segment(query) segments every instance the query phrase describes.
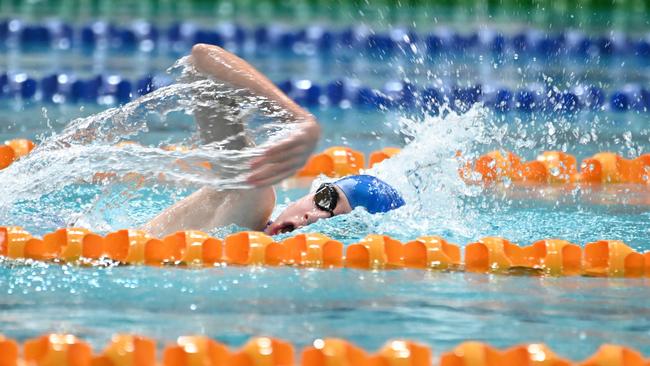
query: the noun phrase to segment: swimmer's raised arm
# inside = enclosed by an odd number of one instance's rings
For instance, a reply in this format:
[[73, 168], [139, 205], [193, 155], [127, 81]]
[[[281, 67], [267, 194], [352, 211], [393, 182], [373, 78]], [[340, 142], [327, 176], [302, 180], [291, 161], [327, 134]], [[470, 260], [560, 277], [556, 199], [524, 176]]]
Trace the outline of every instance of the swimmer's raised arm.
[[[201, 44], [196, 44], [192, 50], [192, 62], [199, 71], [235, 87], [247, 90], [254, 95], [265, 97], [290, 114], [291, 121], [296, 123], [297, 128], [292, 135], [275, 145], [268, 147], [263, 156], [253, 161], [248, 181], [251, 184], [259, 187], [272, 185], [294, 174], [296, 170], [302, 167], [314, 149], [320, 136], [320, 128], [314, 116], [299, 106], [287, 96], [265, 76], [244, 60], [216, 46]], [[219, 128], [218, 124], [213, 124], [215, 128]]]
[[[257, 188], [242, 190], [232, 190], [218, 191], [210, 187], [204, 187], [165, 210], [142, 227], [152, 235], [161, 237], [178, 230], [194, 229], [208, 231], [213, 228], [234, 224], [256, 230], [264, 230], [275, 204], [275, 193], [272, 185], [290, 176], [303, 165], [315, 146], [320, 135], [320, 129], [314, 117], [291, 100], [262, 74], [242, 59], [218, 47], [200, 44], [193, 47], [191, 60], [198, 71], [253, 95], [262, 96], [287, 113], [289, 122], [295, 122], [297, 127], [293, 134], [278, 144], [268, 147], [263, 156], [254, 162], [248, 181]], [[238, 150], [253, 144], [245, 135], [244, 112], [239, 110], [234, 98], [225, 97], [221, 100], [201, 100], [194, 113], [201, 139], [204, 144], [227, 141], [223, 146], [229, 149]], [[225, 107], [219, 103], [233, 104]], [[203, 94], [198, 98], [206, 98]], [[215, 106], [211, 107], [213, 101]]]

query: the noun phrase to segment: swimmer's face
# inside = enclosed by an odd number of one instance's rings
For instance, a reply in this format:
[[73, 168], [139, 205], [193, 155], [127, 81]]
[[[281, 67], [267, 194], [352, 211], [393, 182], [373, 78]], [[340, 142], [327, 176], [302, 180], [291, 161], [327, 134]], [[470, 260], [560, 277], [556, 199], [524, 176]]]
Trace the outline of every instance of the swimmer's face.
[[[290, 205], [278, 216], [276, 220], [265, 229], [265, 233], [272, 235], [289, 232], [301, 227], [309, 225], [321, 219], [332, 217], [330, 213], [317, 207], [314, 200], [314, 196], [315, 192], [311, 192]], [[352, 210], [347, 199], [339, 187], [334, 186], [339, 196], [338, 202], [333, 211], [334, 216], [351, 212]]]

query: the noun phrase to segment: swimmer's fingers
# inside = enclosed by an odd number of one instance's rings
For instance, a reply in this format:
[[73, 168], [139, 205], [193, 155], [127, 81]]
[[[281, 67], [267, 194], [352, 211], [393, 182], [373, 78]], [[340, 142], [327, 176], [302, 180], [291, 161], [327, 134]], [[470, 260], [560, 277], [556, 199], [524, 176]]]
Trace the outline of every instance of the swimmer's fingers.
[[301, 148], [305, 150], [310, 149], [311, 147], [316, 145], [317, 140], [312, 140], [308, 134], [301, 132], [296, 132], [286, 139], [274, 145], [269, 147], [266, 151], [266, 155], [276, 155], [283, 154], [290, 150], [297, 148]]
[[266, 151], [264, 155], [252, 161], [251, 166], [252, 171], [258, 171], [270, 165], [278, 164], [287, 165], [285, 163], [289, 160], [293, 162], [292, 167], [292, 170], [287, 174], [290, 175], [294, 173], [305, 164], [314, 148], [301, 143], [300, 143], [298, 144], [293, 144], [286, 149], [280, 150], [274, 150], [275, 152]]
[[293, 158], [285, 159], [283, 162], [267, 164], [253, 171], [253, 173], [248, 177], [247, 181], [248, 183], [258, 187], [271, 185], [279, 182], [293, 175], [297, 169], [303, 165], [302, 159], [294, 157]]
[[311, 151], [314, 151], [315, 143], [313, 147], [310, 141], [303, 141], [302, 138], [293, 136], [271, 147], [264, 151], [264, 155], [256, 159], [251, 162], [251, 167], [255, 169], [256, 168], [271, 163], [285, 161], [287, 156], [308, 156]]
[[257, 180], [253, 182], [247, 182], [250, 184], [258, 188], [271, 186], [279, 183], [283, 180], [293, 175], [293, 173], [289, 173], [284, 175], [278, 176], [274, 175], [274, 176], [264, 179], [260, 180]]
[[270, 164], [256, 171], [247, 179], [248, 183], [258, 187], [270, 185], [277, 183], [293, 175], [298, 168], [302, 166], [302, 161], [293, 158], [292, 160], [280, 163]]
[[308, 156], [311, 151], [309, 148], [303, 145], [293, 145], [293, 147], [278, 153], [270, 153], [266, 150], [263, 155], [256, 159], [251, 162], [251, 168], [256, 169], [265, 165], [284, 162], [290, 157], [301, 158], [306, 162]]
[[287, 156], [300, 156], [304, 159], [304, 163], [316, 146], [320, 133], [320, 128], [316, 122], [306, 122], [301, 124], [299, 129], [294, 132], [290, 137], [270, 147], [265, 151], [263, 156], [252, 161], [251, 165], [253, 169], [271, 163], [285, 161]]

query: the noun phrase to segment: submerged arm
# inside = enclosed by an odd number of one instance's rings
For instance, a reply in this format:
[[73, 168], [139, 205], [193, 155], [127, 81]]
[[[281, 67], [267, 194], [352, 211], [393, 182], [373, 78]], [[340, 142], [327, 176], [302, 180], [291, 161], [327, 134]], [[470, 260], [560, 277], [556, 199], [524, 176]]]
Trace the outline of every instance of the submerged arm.
[[144, 226], [143, 229], [153, 236], [160, 237], [182, 230], [199, 230], [208, 231], [216, 227], [222, 227], [232, 224], [260, 231], [264, 229], [275, 205], [275, 194], [272, 187], [259, 188], [250, 190], [233, 190], [219, 191], [205, 187], [173, 205], [164, 211]]

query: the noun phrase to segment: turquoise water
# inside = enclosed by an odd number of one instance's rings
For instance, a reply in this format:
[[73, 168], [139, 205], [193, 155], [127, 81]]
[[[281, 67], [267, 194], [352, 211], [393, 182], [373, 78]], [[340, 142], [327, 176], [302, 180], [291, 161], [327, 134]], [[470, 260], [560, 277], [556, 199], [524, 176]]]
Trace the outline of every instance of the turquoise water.
[[647, 280], [513, 277], [452, 273], [432, 273], [408, 270], [402, 271], [310, 270], [231, 268], [195, 270], [149, 268], [145, 267], [98, 269], [39, 264], [32, 267], [0, 266], [1, 283], [0, 322], [4, 334], [23, 340], [48, 331], [69, 331], [91, 342], [96, 349], [104, 346], [113, 332], [133, 332], [153, 337], [162, 345], [182, 334], [204, 334], [236, 347], [255, 335], [269, 335], [292, 341], [297, 347], [306, 346], [319, 337], [344, 337], [369, 350], [378, 349], [387, 339], [408, 338], [430, 345], [436, 353], [448, 350], [461, 342], [472, 339], [503, 347], [525, 342], [544, 342], [562, 355], [576, 360], [589, 356], [601, 343], [617, 343], [635, 347], [646, 355], [650, 353], [648, 339], [650, 328], [648, 298], [650, 291]]
[[[408, 338], [428, 344], [438, 353], [467, 340], [480, 340], [502, 347], [524, 342], [545, 342], [562, 355], [576, 360], [591, 354], [601, 343], [622, 343], [650, 355], [650, 289], [648, 279], [621, 279], [513, 277], [403, 270], [375, 272], [344, 269], [324, 271], [283, 268], [219, 268], [200, 270], [139, 267], [107, 268], [81, 268], [38, 263], [27, 265], [0, 263], [0, 332], [22, 341], [47, 331], [72, 332], [88, 340], [99, 350], [114, 332], [136, 332], [167, 342], [183, 334], [205, 334], [236, 347], [253, 335], [273, 335], [303, 346], [320, 337], [343, 337], [371, 350], [392, 338]], [[313, 110], [323, 126], [323, 137], [318, 149], [333, 145], [347, 145], [367, 153], [385, 146], [405, 146], [404, 153], [372, 171], [401, 189], [409, 204], [406, 208], [375, 216], [359, 211], [317, 223], [299, 232], [318, 231], [349, 244], [370, 233], [383, 233], [404, 241], [422, 235], [439, 235], [461, 245], [485, 236], [502, 236], [520, 244], [557, 237], [580, 244], [599, 239], [622, 239], [639, 251], [650, 250], [650, 206], [602, 205], [590, 201], [595, 194], [607, 196], [648, 195], [647, 187], [622, 187], [616, 192], [561, 191], [521, 192], [508, 188], [486, 191], [461, 183], [454, 155], [459, 148], [470, 157], [500, 147], [513, 150], [528, 160], [543, 150], [567, 150], [581, 159], [599, 151], [614, 151], [629, 157], [649, 151], [647, 114], [618, 114], [583, 112], [569, 116], [530, 114], [495, 115], [475, 108], [464, 116], [435, 117], [332, 107]], [[141, 189], [120, 182], [101, 186], [70, 181], [45, 194], [11, 198], [0, 214], [2, 224], [17, 224], [38, 235], [77, 221], [100, 233], [126, 227], [136, 227], [197, 187], [151, 181]], [[75, 118], [88, 116], [105, 109], [100, 107], [22, 105], [15, 101], [2, 101], [0, 117], [0, 140], [24, 136], [43, 142]], [[190, 143], [195, 130], [191, 118], [181, 113], [171, 114], [165, 119], [146, 115], [142, 131], [125, 137], [153, 147]], [[42, 167], [63, 175], [70, 170], [86, 171], [85, 160], [72, 161], [51, 159], [52, 167]], [[278, 186], [278, 210], [307, 191], [308, 187], [286, 189]], [[139, 162], [118, 161], [125, 156], [108, 149], [114, 164], [136, 169]], [[215, 229], [211, 234], [222, 237], [242, 228], [230, 227]], [[28, 187], [8, 187], [4, 182], [2, 193], [31, 192]], [[50, 179], [53, 183], [61, 179], [55, 173]], [[20, 164], [21, 171], [36, 175]]]
[[[97, 348], [103, 347], [113, 332], [134, 332], [156, 338], [161, 345], [183, 334], [204, 334], [236, 347], [253, 335], [273, 335], [303, 346], [320, 337], [344, 337], [368, 349], [378, 349], [387, 339], [408, 338], [428, 344], [438, 353], [466, 340], [481, 340], [502, 348], [524, 342], [544, 342], [562, 355], [577, 360], [590, 355], [601, 343], [619, 343], [634, 347], [650, 355], [649, 280], [623, 279], [515, 277], [403, 270], [374, 272], [344, 269], [323, 271], [282, 268], [221, 268], [198, 270], [139, 267], [107, 268], [81, 268], [46, 264], [20, 265], [8, 263], [0, 266], [0, 328], [4, 334], [22, 340], [50, 331], [71, 332], [88, 340]], [[587, 203], [588, 192], [545, 194], [543, 199], [519, 198], [496, 191], [449, 198], [453, 191], [433, 187], [433, 191], [422, 190], [424, 207], [374, 217], [361, 211], [320, 222], [299, 231], [319, 231], [350, 244], [369, 233], [384, 233], [405, 241], [424, 234], [441, 235], [461, 245], [487, 235], [499, 235], [521, 244], [555, 236], [581, 244], [598, 239], [622, 239], [639, 251], [650, 250], [650, 208], [621, 205], [604, 206]], [[98, 231], [137, 226], [192, 190], [157, 184], [131, 192], [133, 187], [117, 184], [106, 187], [74, 183], [62, 190], [34, 200], [20, 202], [2, 219], [39, 234], [65, 225], [67, 219], [82, 211]], [[324, 128], [323, 146], [342, 141], [365, 152], [387, 145], [402, 145], [404, 136], [394, 132], [398, 116], [373, 112], [329, 109], [317, 112]], [[600, 138], [593, 144], [579, 145], [571, 132], [553, 141], [541, 141], [525, 150], [528, 159], [538, 151], [565, 143], [581, 158], [603, 149], [625, 152], [647, 149], [647, 143], [640, 137], [632, 143], [618, 142], [616, 136], [628, 131], [629, 124], [610, 120], [601, 123]], [[181, 118], [163, 129], [150, 131], [141, 142], [150, 143], [182, 141], [193, 131]], [[24, 120], [32, 136], [47, 134], [49, 127], [30, 128], [40, 117], [40, 111], [28, 110], [19, 112], [32, 117]], [[289, 189], [278, 188], [280, 207], [308, 191], [308, 187]], [[428, 178], [434, 184], [457, 180], [454, 172], [438, 171], [446, 179]], [[241, 228], [227, 226], [211, 233], [221, 237]], [[544, 135], [529, 124], [526, 130], [536, 139], [543, 140]], [[582, 114], [572, 121], [572, 129], [592, 115]], [[615, 117], [638, 122], [643, 116], [628, 114]], [[17, 136], [22, 132], [4, 130], [2, 138]], [[515, 126], [517, 116], [507, 117], [504, 126]], [[368, 130], [383, 131], [381, 140]], [[489, 140], [482, 148], [491, 149], [496, 143]], [[505, 138], [503, 144], [515, 147], [516, 143]], [[130, 191], [129, 199], [118, 198], [125, 191]], [[488, 121], [497, 122], [501, 119], [493, 115]]]

